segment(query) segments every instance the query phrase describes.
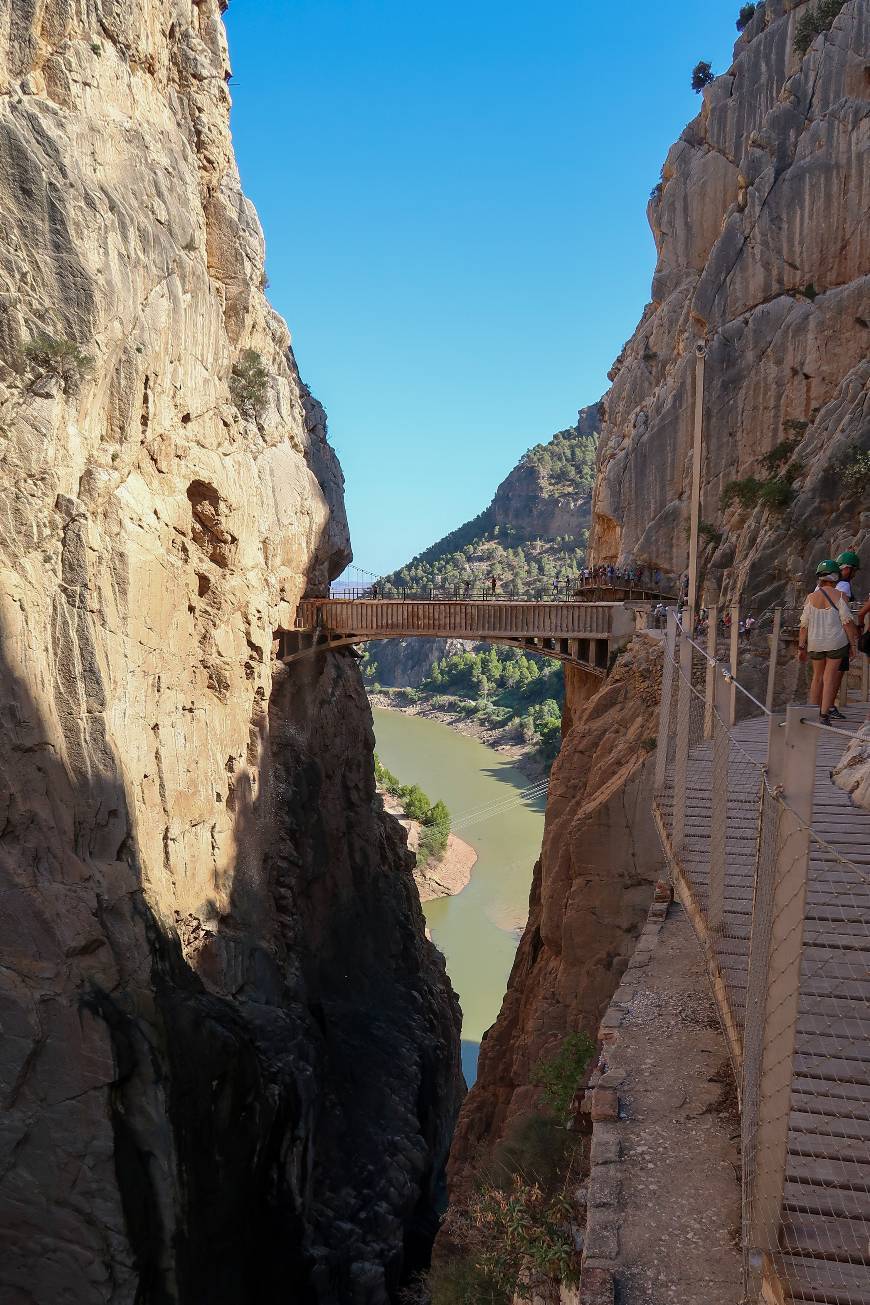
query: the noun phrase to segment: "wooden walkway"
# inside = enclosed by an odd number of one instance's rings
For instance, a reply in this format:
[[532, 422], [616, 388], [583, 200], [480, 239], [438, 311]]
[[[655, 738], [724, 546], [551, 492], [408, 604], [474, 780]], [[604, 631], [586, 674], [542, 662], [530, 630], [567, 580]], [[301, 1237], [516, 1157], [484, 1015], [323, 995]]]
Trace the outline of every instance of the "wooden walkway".
[[[841, 734], [819, 730], [807, 902], [791, 1106], [781, 1251], [777, 1268], [795, 1304], [870, 1305], [870, 812], [857, 808], [829, 776], [848, 743]], [[758, 718], [742, 722], [731, 730], [724, 923], [713, 935], [707, 920], [711, 802], [712, 744], [702, 743], [690, 751], [685, 837], [682, 851], [672, 865], [677, 889], [707, 950], [714, 987], [735, 1057], [741, 1061], [758, 822], [759, 771], [767, 756], [767, 719]], [[844, 729], [855, 730], [867, 717], [866, 703], [847, 707]], [[667, 789], [657, 803], [667, 826], [672, 815]]]
[[276, 655], [286, 663], [325, 649], [390, 638], [435, 637], [506, 644], [563, 661], [573, 662], [599, 677], [606, 675], [612, 652], [625, 644], [636, 631], [635, 605], [621, 602], [460, 600], [441, 599], [319, 598], [301, 600], [295, 630], [278, 632]]

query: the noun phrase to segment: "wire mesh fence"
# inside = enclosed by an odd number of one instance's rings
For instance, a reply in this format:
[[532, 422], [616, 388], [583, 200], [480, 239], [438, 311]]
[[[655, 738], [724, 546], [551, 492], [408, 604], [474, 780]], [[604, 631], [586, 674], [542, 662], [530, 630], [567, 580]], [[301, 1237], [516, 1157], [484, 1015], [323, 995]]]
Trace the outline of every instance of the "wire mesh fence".
[[829, 1302], [833, 1305], [870, 1305], [870, 813], [859, 812], [829, 780], [829, 770], [847, 741], [818, 727], [812, 709], [793, 707], [776, 717], [754, 698], [755, 717], [735, 726], [735, 696], [744, 692], [725, 666], [681, 633], [672, 613], [666, 638], [654, 805], [657, 822], [677, 888], [703, 947], [739, 1085], [742, 1153], [742, 1233], [745, 1301]]

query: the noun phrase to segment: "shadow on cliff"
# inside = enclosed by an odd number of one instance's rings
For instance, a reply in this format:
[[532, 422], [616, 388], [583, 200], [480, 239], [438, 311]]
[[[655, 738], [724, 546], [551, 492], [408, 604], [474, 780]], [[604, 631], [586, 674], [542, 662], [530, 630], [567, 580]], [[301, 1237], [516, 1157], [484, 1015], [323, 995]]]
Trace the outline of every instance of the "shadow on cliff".
[[[349, 732], [347, 690], [357, 671], [341, 655], [294, 678], [280, 672], [270, 708], [272, 726], [258, 798], [239, 783], [235, 816], [236, 868], [225, 915], [208, 910], [174, 923], [159, 919], [146, 901], [131, 804], [99, 710], [106, 705], [96, 661], [84, 657], [92, 712], [71, 713], [62, 663], [83, 650], [59, 648], [54, 707], [66, 750], [62, 759], [29, 688], [0, 655], [7, 739], [2, 758], [0, 877], [36, 917], [45, 893], [66, 918], [66, 935], [20, 920], [25, 947], [38, 935], [44, 961], [72, 978], [70, 1003], [105, 1023], [116, 1068], [107, 1092], [115, 1174], [134, 1265], [122, 1254], [137, 1305], [268, 1305], [273, 1301], [374, 1305], [391, 1300], [407, 1275], [427, 1263], [443, 1189], [443, 1171], [459, 1101], [458, 1006], [434, 949], [425, 943], [406, 850], [394, 840], [374, 801], [370, 729], [365, 718]], [[31, 1191], [33, 1215], [19, 1205], [0, 1282], [29, 1293], [37, 1271], [35, 1248], [69, 1198], [59, 1174], [57, 1192]], [[171, 896], [171, 850], [166, 850], [164, 897]], [[59, 1034], [58, 1055], [75, 1054]]]

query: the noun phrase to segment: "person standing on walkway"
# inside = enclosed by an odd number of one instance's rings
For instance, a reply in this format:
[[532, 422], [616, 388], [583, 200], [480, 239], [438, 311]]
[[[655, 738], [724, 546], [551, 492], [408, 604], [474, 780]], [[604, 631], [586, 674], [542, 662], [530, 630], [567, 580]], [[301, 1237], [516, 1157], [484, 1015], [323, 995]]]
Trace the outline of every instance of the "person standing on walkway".
[[839, 570], [839, 579], [836, 587], [845, 597], [847, 602], [851, 602], [854, 598], [852, 582], [856, 573], [860, 568], [860, 560], [857, 554], [851, 550], [847, 550], [839, 554], [836, 560]]
[[491, 573], [490, 578], [491, 593], [493, 597], [495, 596], [497, 583], [496, 576]]
[[856, 648], [857, 630], [846, 601], [836, 587], [839, 576], [839, 567], [834, 559], [825, 559], [816, 568], [817, 588], [807, 596], [801, 617], [798, 646], [798, 658], [804, 663], [809, 655], [813, 668], [813, 676], [810, 691], [810, 702], [820, 707], [820, 723], [830, 726], [832, 709], [841, 677], [840, 664]]
[[[847, 603], [851, 603], [854, 597], [852, 580], [860, 567], [860, 560], [857, 554], [850, 549], [840, 553], [836, 560], [839, 570], [839, 579], [836, 586], [837, 590], [842, 593]], [[836, 697], [839, 692], [843, 677], [848, 674], [850, 663], [848, 652], [840, 665]], [[841, 720], [846, 719], [835, 705], [831, 710], [831, 716]], [[861, 627], [859, 623], [859, 632]]]

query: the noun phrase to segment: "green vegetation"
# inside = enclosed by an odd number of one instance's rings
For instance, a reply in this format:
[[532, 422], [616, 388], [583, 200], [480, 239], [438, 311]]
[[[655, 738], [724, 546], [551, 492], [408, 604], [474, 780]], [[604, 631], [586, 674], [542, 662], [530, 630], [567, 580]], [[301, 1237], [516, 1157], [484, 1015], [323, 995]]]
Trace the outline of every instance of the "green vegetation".
[[855, 445], [837, 460], [833, 468], [841, 483], [848, 494], [862, 494], [870, 490], [870, 449], [860, 447]]
[[767, 474], [763, 480], [753, 476], [727, 482], [722, 492], [721, 505], [724, 511], [735, 500], [741, 507], [749, 509], [760, 506], [774, 512], [784, 512], [792, 503], [796, 495], [795, 482], [804, 472], [803, 463], [793, 457], [808, 423], [789, 418], [784, 424], [785, 428], [793, 432], [790, 438], [782, 440], [760, 459], [761, 466]]
[[740, 10], [736, 22], [737, 31], [742, 32], [754, 16], [756, 12], [757, 7], [755, 3], [749, 3], [743, 5]]
[[52, 375], [60, 379], [65, 393], [75, 392], [83, 379], [93, 368], [93, 359], [84, 353], [75, 342], [64, 338], [56, 338], [42, 332], [36, 332], [24, 349], [24, 356], [28, 364], [41, 376]]
[[818, 34], [828, 31], [844, 6], [845, 0], [820, 0], [815, 9], [808, 9], [798, 21], [795, 29], [794, 46], [797, 53], [804, 55], [809, 49]]
[[230, 393], [237, 408], [242, 415], [256, 418], [260, 416], [267, 402], [269, 373], [263, 364], [262, 356], [253, 349], [245, 349], [233, 367], [229, 382]]
[[549, 1058], [538, 1061], [531, 1071], [531, 1081], [541, 1086], [543, 1100], [557, 1118], [563, 1120], [567, 1115], [573, 1098], [583, 1079], [586, 1070], [595, 1052], [595, 1045], [585, 1032], [571, 1034], [565, 1037], [557, 1053]]
[[489, 646], [481, 650], [456, 653], [435, 663], [429, 677], [422, 687], [425, 692], [442, 694], [447, 690], [455, 701], [445, 706], [466, 703], [477, 718], [486, 723], [521, 732], [524, 741], [532, 746], [542, 761], [548, 764], [554, 760], [560, 747], [563, 686], [561, 666], [554, 662], [526, 655], [519, 650]]
[[[578, 1261], [571, 1226], [574, 1215], [570, 1194], [588, 1160], [587, 1144], [581, 1133], [565, 1128], [565, 1116], [595, 1049], [586, 1033], [567, 1035], [555, 1055], [538, 1063], [534, 1080], [542, 1084], [543, 1109], [514, 1122], [481, 1172], [477, 1188], [468, 1199], [451, 1208], [444, 1221], [441, 1242], [443, 1249], [434, 1262], [427, 1283], [433, 1305], [509, 1305], [513, 1298], [558, 1301], [560, 1283], [577, 1283]], [[409, 1301], [425, 1301], [425, 1295], [409, 1296]]]
[[403, 785], [394, 774], [382, 765], [376, 753], [374, 759], [375, 776], [378, 784], [399, 801], [407, 817], [418, 822], [421, 826], [417, 857], [419, 863], [432, 859], [439, 860], [445, 852], [450, 832], [450, 814], [445, 804], [439, 800], [433, 804], [418, 784]]
[[579, 495], [589, 490], [594, 482], [597, 436], [580, 436], [573, 429], [555, 433], [550, 441], [533, 446], [519, 463], [519, 468], [528, 465], [535, 466], [541, 474], [542, 481], [549, 492], [556, 495]]
[[693, 69], [691, 79], [691, 86], [693, 90], [699, 93], [713, 80], [715, 75], [712, 71], [711, 63], [708, 61], [699, 61]]

